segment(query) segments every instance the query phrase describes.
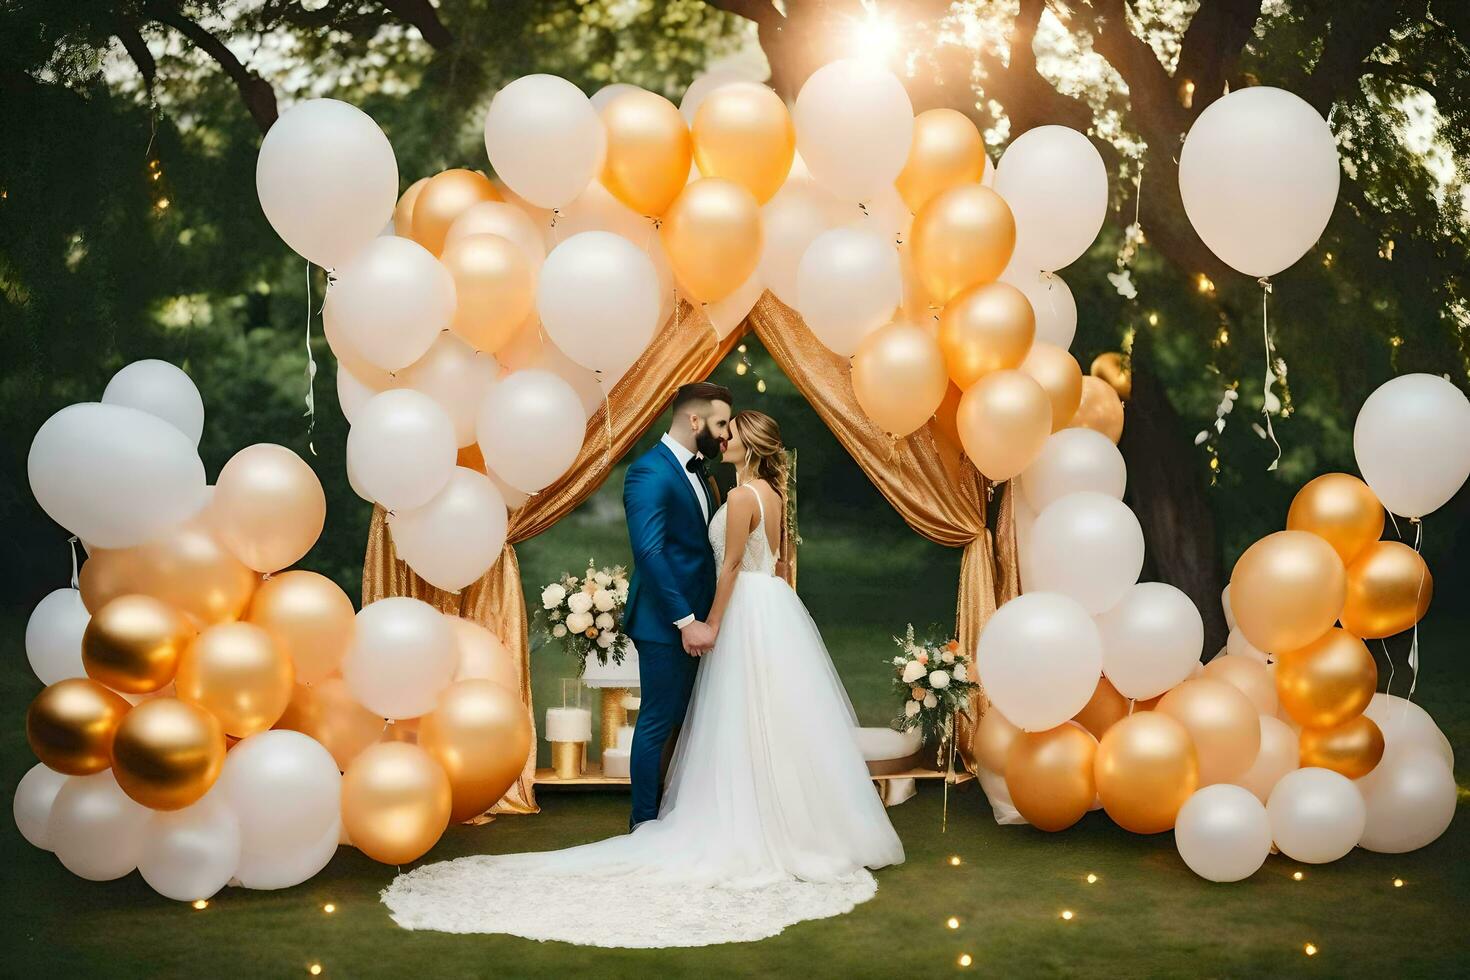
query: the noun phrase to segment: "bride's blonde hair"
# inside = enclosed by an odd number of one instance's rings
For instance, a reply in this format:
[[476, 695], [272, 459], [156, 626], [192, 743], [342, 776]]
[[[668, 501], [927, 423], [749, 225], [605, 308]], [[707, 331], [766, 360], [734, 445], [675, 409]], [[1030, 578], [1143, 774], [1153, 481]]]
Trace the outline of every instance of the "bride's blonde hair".
[[756, 477], [766, 480], [783, 498], [787, 495], [789, 472], [788, 460], [778, 423], [770, 416], [755, 410], [743, 410], [733, 415], [732, 422], [745, 446], [746, 462]]

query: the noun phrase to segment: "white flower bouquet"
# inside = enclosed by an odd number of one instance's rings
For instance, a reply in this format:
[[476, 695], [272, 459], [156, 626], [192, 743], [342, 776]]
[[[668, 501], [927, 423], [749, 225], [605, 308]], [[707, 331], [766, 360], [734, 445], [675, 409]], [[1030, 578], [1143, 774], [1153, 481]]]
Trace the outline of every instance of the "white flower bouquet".
[[978, 688], [975, 671], [968, 655], [961, 651], [957, 640], [916, 639], [914, 626], [909, 624], [904, 637], [893, 638], [901, 653], [890, 660], [895, 672], [894, 685], [902, 700], [902, 714], [894, 720], [893, 727], [901, 732], [919, 728], [926, 742], [939, 744], [941, 751], [953, 734], [955, 714], [962, 713], [970, 717], [970, 697]]
[[630, 640], [621, 630], [622, 618], [628, 595], [629, 583], [626, 569], [621, 566], [600, 569], [590, 560], [583, 576], [567, 574], [546, 586], [541, 593], [541, 609], [538, 614], [545, 638], [561, 645], [564, 651], [578, 661], [579, 674], [584, 671], [589, 656], [596, 656], [599, 663], [605, 665], [610, 657], [615, 664], [622, 664]]

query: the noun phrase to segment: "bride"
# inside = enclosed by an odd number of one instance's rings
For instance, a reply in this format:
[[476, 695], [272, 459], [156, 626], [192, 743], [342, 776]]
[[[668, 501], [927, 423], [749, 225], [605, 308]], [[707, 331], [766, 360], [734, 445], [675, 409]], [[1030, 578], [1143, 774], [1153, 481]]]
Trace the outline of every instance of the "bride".
[[382, 895], [396, 923], [406, 928], [465, 933], [497, 933], [607, 947], [695, 946], [766, 938], [799, 921], [842, 914], [875, 895], [876, 883], [867, 869], [903, 862], [903, 848], [874, 789], [854, 737], [855, 715], [813, 620], [790, 587], [774, 573], [785, 525], [786, 457], [776, 421], [763, 413], [744, 410], [733, 417], [723, 461], [736, 465], [738, 484], [708, 527], [720, 577], [708, 622], [718, 632], [715, 646], [703, 657], [657, 819], [640, 823], [633, 833], [559, 851], [470, 857], [423, 867], [398, 877]]

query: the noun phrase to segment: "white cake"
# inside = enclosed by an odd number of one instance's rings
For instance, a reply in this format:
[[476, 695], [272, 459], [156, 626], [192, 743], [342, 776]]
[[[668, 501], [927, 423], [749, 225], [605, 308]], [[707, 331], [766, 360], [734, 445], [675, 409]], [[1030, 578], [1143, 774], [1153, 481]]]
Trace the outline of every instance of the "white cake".
[[545, 718], [545, 736], [547, 741], [556, 742], [588, 742], [591, 738], [591, 710], [583, 708], [547, 708]]

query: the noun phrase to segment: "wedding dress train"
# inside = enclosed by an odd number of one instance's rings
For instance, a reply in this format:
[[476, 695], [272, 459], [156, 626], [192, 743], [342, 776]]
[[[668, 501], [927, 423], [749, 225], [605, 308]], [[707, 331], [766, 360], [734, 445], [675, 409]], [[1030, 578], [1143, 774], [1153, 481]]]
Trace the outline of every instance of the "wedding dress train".
[[[795, 593], [777, 576], [762, 517], [749, 539], [716, 646], [702, 661], [658, 819], [641, 824], [633, 833], [559, 851], [470, 857], [421, 867], [398, 877], [382, 894], [394, 921], [405, 928], [461, 933], [496, 933], [606, 947], [675, 947], [755, 940], [775, 935], [794, 922], [843, 914], [876, 894], [876, 882], [867, 869], [903, 862], [903, 848], [873, 787], [854, 737], [855, 715], [816, 626]], [[726, 511], [722, 506], [709, 527], [717, 562], [723, 559]]]

